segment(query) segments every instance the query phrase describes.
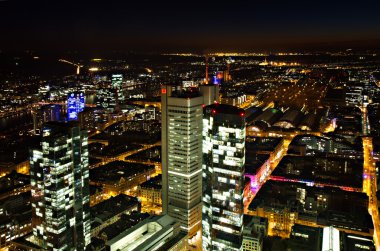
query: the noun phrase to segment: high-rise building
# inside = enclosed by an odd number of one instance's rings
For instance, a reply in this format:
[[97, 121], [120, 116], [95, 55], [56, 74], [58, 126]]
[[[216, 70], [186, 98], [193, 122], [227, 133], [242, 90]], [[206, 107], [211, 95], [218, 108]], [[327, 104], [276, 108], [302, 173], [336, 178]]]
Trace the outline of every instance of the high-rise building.
[[109, 85], [110, 84], [103, 84], [97, 88], [96, 95], [96, 104], [98, 108], [103, 108], [107, 111], [110, 112], [114, 112], [115, 109], [117, 104], [116, 102], [117, 100], [116, 99], [117, 93], [116, 95], [115, 89], [110, 88]]
[[34, 134], [39, 134], [43, 124], [44, 123], [51, 121], [60, 121], [61, 117], [60, 118], [61, 108], [63, 108], [59, 105], [44, 105], [35, 110], [34, 109], [32, 110], [34, 129]]
[[121, 74], [113, 74], [111, 77], [111, 85], [114, 90], [115, 88], [116, 93], [116, 97], [118, 105], [119, 104], [124, 103], [125, 99], [125, 97], [123, 87], [123, 75]]
[[123, 104], [125, 100], [125, 96], [123, 84], [123, 75], [121, 74], [114, 74], [112, 75], [111, 76], [111, 82], [107, 81], [100, 84], [97, 89], [96, 96], [96, 104], [99, 108], [103, 108], [107, 111], [112, 113], [119, 110], [120, 106], [120, 104]]
[[68, 121], [75, 120], [79, 119], [78, 118], [78, 114], [84, 110], [85, 106], [85, 97], [84, 93], [80, 92], [81, 93], [71, 93], [68, 95], [67, 106], [67, 111]]
[[32, 204], [32, 219], [33, 233], [35, 244], [41, 246], [41, 249], [52, 250], [84, 250], [86, 246], [90, 241], [90, 221], [89, 198], [88, 141], [86, 131], [81, 131], [76, 122], [61, 123], [55, 122], [45, 123], [42, 132], [42, 140], [40, 149], [31, 149], [30, 166]]
[[[163, 212], [168, 214], [180, 223], [182, 231], [188, 232], [190, 237], [199, 230], [201, 225], [202, 167], [202, 106], [208, 105], [199, 89], [192, 87], [186, 88], [176, 85], [164, 85], [161, 90], [162, 94], [162, 194]], [[217, 93], [214, 97], [209, 96], [207, 100], [217, 100], [218, 93], [215, 91], [209, 93]]]
[[204, 108], [203, 127], [203, 162], [202, 166], [203, 172], [203, 187], [202, 228], [202, 250], [241, 250], [242, 246], [243, 216], [244, 212], [243, 196], [244, 190], [245, 138], [245, 115], [244, 110], [233, 106], [220, 104], [214, 104]]

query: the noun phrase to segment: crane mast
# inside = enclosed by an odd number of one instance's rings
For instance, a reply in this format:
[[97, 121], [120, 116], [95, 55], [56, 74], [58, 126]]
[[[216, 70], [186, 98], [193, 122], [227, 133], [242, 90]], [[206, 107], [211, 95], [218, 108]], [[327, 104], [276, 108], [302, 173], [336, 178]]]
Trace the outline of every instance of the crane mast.
[[80, 73], [80, 68], [84, 66], [64, 59], [59, 59], [59, 62], [61, 62], [69, 64], [76, 66], [76, 74], [79, 75]]

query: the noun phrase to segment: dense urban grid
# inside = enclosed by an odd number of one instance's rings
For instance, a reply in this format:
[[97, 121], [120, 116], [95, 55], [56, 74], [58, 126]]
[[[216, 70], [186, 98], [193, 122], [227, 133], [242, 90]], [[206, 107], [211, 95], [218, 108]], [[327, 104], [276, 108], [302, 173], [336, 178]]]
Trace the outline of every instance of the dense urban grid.
[[61, 58], [45, 57], [31, 51], [15, 56], [1, 53], [0, 88], [0, 226], [0, 250], [108, 250], [113, 251], [176, 250], [327, 251], [380, 250], [379, 186], [380, 146], [380, 56], [376, 52], [348, 50], [334, 52], [274, 53], [130, 54], [115, 58], [82, 58], [77, 55], [66, 55]]

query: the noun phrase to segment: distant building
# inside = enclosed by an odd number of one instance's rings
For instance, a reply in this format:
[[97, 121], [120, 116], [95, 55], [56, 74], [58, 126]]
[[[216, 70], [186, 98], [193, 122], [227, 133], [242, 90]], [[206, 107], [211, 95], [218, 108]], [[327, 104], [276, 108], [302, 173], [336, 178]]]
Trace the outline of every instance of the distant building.
[[203, 172], [203, 191], [202, 198], [203, 202], [202, 213], [202, 250], [241, 250], [242, 246], [244, 203], [243, 205], [244, 175], [245, 171], [244, 167], [245, 161], [245, 115], [244, 110], [233, 106], [214, 104], [204, 108], [203, 129], [203, 162], [202, 166]]
[[238, 106], [242, 104], [247, 101], [247, 97], [245, 94], [238, 92], [234, 92], [228, 91], [230, 92], [227, 92], [222, 95], [221, 102], [222, 104], [226, 104], [234, 106]]
[[77, 120], [78, 120], [78, 114], [84, 110], [85, 106], [85, 98], [84, 93], [80, 92], [81, 93], [72, 93], [68, 94], [67, 103], [67, 111], [68, 121]]
[[60, 115], [62, 106], [58, 105], [44, 105], [35, 110], [33, 110], [32, 114], [33, 116], [34, 134], [40, 134], [40, 132], [42, 128], [43, 123], [44, 123], [52, 121], [60, 121], [61, 117]]
[[113, 74], [111, 77], [111, 84], [112, 88], [116, 91], [116, 99], [118, 104], [124, 103], [125, 101], [125, 97], [123, 85], [123, 75], [121, 74]]
[[102, 85], [97, 88], [96, 97], [96, 104], [98, 108], [102, 108], [106, 110], [104, 111], [110, 112], [114, 112], [117, 104], [116, 99], [117, 94], [116, 93], [115, 89], [111, 88], [108, 83], [103, 83]]
[[346, 89], [346, 99], [345, 97], [346, 105], [349, 106], [360, 106], [363, 104], [364, 100], [364, 95], [363, 91], [364, 87], [363, 84], [359, 83], [351, 83]]
[[41, 148], [31, 150], [30, 165], [31, 188], [32, 200], [32, 216], [33, 233], [36, 245], [39, 245], [42, 249], [55, 250], [67, 250], [78, 249], [83, 250], [90, 243], [89, 180], [88, 161], [87, 138], [87, 134], [79, 128], [75, 122], [65, 123], [50, 122], [44, 125], [42, 132], [42, 137]]
[[98, 126], [100, 123], [97, 118], [99, 111], [99, 109], [95, 108], [88, 108], [89, 107], [86, 108], [78, 114], [78, 120], [80, 124], [81, 129], [90, 131], [92, 130], [96, 130]]

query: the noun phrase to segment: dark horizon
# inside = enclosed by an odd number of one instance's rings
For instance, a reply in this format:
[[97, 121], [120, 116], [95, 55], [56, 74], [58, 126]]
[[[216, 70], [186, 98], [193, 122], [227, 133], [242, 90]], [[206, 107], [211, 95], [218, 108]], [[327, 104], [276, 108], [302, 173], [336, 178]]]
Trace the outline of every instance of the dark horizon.
[[2, 31], [2, 39], [0, 43], [0, 50], [4, 52], [30, 50], [51, 53], [71, 50], [83, 51], [93, 53], [119, 51], [152, 52], [195, 52], [200, 53], [207, 51], [253, 52], [317, 50], [353, 49], [380, 49], [380, 17], [377, 12], [380, 7], [380, 3], [371, 1], [352, 2], [339, 0], [332, 3], [323, 0], [311, 6], [298, 0], [287, 3], [272, 1], [268, 3], [248, 3], [238, 0], [231, 4], [193, 1], [190, 5], [170, 2], [129, 2], [111, 1], [106, 5], [99, 1], [87, 1], [79, 3], [72, 1], [51, 4], [47, 1], [28, 2], [3, 0], [0, 4], [0, 27]]

